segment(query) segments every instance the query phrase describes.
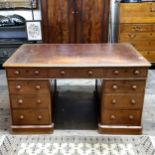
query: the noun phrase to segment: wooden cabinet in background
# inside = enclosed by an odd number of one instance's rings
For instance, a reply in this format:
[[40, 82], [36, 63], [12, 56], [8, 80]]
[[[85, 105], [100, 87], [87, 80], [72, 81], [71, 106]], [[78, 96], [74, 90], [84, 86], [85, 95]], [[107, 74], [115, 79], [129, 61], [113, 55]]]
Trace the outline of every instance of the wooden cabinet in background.
[[108, 27], [109, 9], [109, 5], [110, 1], [108, 0], [54, 0], [43, 0], [41, 1], [42, 7], [42, 18], [43, 38], [43, 42], [46, 43], [98, 43], [107, 42], [108, 38]]
[[144, 57], [150, 61], [150, 62], [155, 63], [155, 2], [143, 2], [141, 3], [120, 3], [119, 8], [119, 27], [118, 42], [130, 42]]

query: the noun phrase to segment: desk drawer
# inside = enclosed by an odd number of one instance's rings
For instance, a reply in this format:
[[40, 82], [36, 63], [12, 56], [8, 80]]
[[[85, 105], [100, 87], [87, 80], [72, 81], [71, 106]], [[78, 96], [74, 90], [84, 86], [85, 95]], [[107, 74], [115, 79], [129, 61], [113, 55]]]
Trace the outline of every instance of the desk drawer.
[[17, 78], [20, 77], [24, 77], [39, 78], [43, 78], [48, 77], [48, 71], [47, 69], [39, 68], [8, 68], [7, 70], [6, 68], [7, 76], [9, 77], [13, 77]]
[[135, 94], [105, 94], [107, 95], [103, 95], [101, 103], [102, 103], [102, 107], [104, 111], [104, 108], [109, 109], [142, 109], [143, 105], [143, 98], [144, 98], [143, 94], [137, 94], [139, 95]]
[[49, 81], [40, 80], [34, 81], [36, 80], [10, 80], [8, 81], [10, 94], [39, 94], [37, 93], [45, 94], [49, 94], [50, 92], [49, 88], [50, 89]]
[[140, 125], [141, 123], [141, 111], [139, 110], [104, 110], [103, 112], [102, 110], [101, 117], [101, 123], [105, 125], [133, 125], [131, 126], [136, 125]]
[[119, 68], [111, 68], [107, 69], [106, 75], [103, 77], [110, 77], [108, 78], [115, 77], [147, 77], [147, 68], [138, 68], [134, 67], [136, 68], [130, 68], [132, 67], [128, 68], [127, 67], [125, 68], [122, 67], [122, 68], [117, 67]]
[[103, 83], [103, 93], [144, 93], [145, 87], [145, 80], [105, 80]]
[[17, 109], [22, 108], [50, 108], [52, 103], [51, 104], [51, 99], [50, 94], [45, 94], [43, 95], [39, 94], [33, 95], [29, 94], [31, 95], [12, 95], [10, 96], [11, 106], [13, 108], [19, 108]]
[[43, 109], [41, 110], [12, 110], [12, 117], [13, 125], [46, 125], [51, 124], [51, 115], [49, 110]]

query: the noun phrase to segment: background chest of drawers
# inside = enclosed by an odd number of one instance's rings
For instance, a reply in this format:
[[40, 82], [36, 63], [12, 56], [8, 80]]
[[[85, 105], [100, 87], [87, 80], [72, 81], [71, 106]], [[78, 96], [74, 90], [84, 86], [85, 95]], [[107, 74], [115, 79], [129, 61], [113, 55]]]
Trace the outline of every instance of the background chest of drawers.
[[[10, 99], [11, 108], [12, 120], [12, 127], [11, 127], [13, 131], [19, 131], [17, 130], [27, 131], [28, 129], [32, 131], [36, 129], [37, 131], [44, 132], [51, 131], [52, 127], [53, 129], [52, 120], [51, 99], [51, 93], [49, 81], [41, 78], [45, 75], [46, 71], [44, 71], [33, 68], [18, 69], [14, 68], [14, 69], [7, 70], [7, 75], [9, 78], [8, 83], [9, 87]], [[28, 77], [30, 78], [25, 79], [23, 78]], [[35, 79], [38, 78], [37, 80]]]
[[146, 58], [152, 63], [155, 63], [155, 2], [143, 2], [141, 3], [120, 3], [119, 6], [119, 27], [118, 38], [118, 42], [129, 42]]
[[111, 133], [118, 134], [122, 133], [127, 134], [140, 134], [142, 130], [141, 121], [143, 106], [143, 102], [145, 86], [147, 73], [147, 69], [143, 68], [114, 68], [111, 72], [112, 78], [107, 79], [109, 78], [104, 79], [100, 86], [101, 92], [101, 106], [100, 118], [99, 131], [102, 133]]

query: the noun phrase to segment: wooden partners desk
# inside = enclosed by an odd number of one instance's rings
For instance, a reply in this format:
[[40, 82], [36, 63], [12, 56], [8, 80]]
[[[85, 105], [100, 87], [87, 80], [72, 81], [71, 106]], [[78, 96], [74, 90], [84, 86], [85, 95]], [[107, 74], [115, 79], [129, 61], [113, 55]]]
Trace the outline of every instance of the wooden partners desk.
[[8, 82], [12, 123], [11, 127], [13, 131], [41, 131], [45, 132], [52, 131], [54, 127], [54, 124], [52, 120], [52, 95], [49, 82], [49, 78], [55, 79], [60, 78], [78, 78], [99, 79], [103, 80], [100, 86], [100, 120], [98, 124], [98, 129], [100, 133], [138, 134], [140, 134], [142, 129], [141, 120], [143, 105], [143, 101], [148, 68], [151, 65], [129, 44], [39, 44], [31, 45], [23, 45], [3, 64], [6, 69]]

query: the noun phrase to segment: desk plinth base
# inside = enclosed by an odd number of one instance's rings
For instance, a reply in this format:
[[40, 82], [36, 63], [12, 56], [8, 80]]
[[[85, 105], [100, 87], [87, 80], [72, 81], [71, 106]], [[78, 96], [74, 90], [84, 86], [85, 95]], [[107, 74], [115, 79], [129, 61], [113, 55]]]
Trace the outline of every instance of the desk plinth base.
[[23, 132], [28, 133], [49, 133], [53, 132], [54, 128], [54, 123], [50, 124], [52, 125], [23, 125], [17, 126], [19, 125], [13, 125], [11, 126], [12, 132], [25, 133]]
[[132, 135], [141, 134], [142, 132], [142, 126], [120, 126], [108, 125], [104, 125], [98, 124], [98, 129], [99, 133], [104, 134], [128, 134]]

